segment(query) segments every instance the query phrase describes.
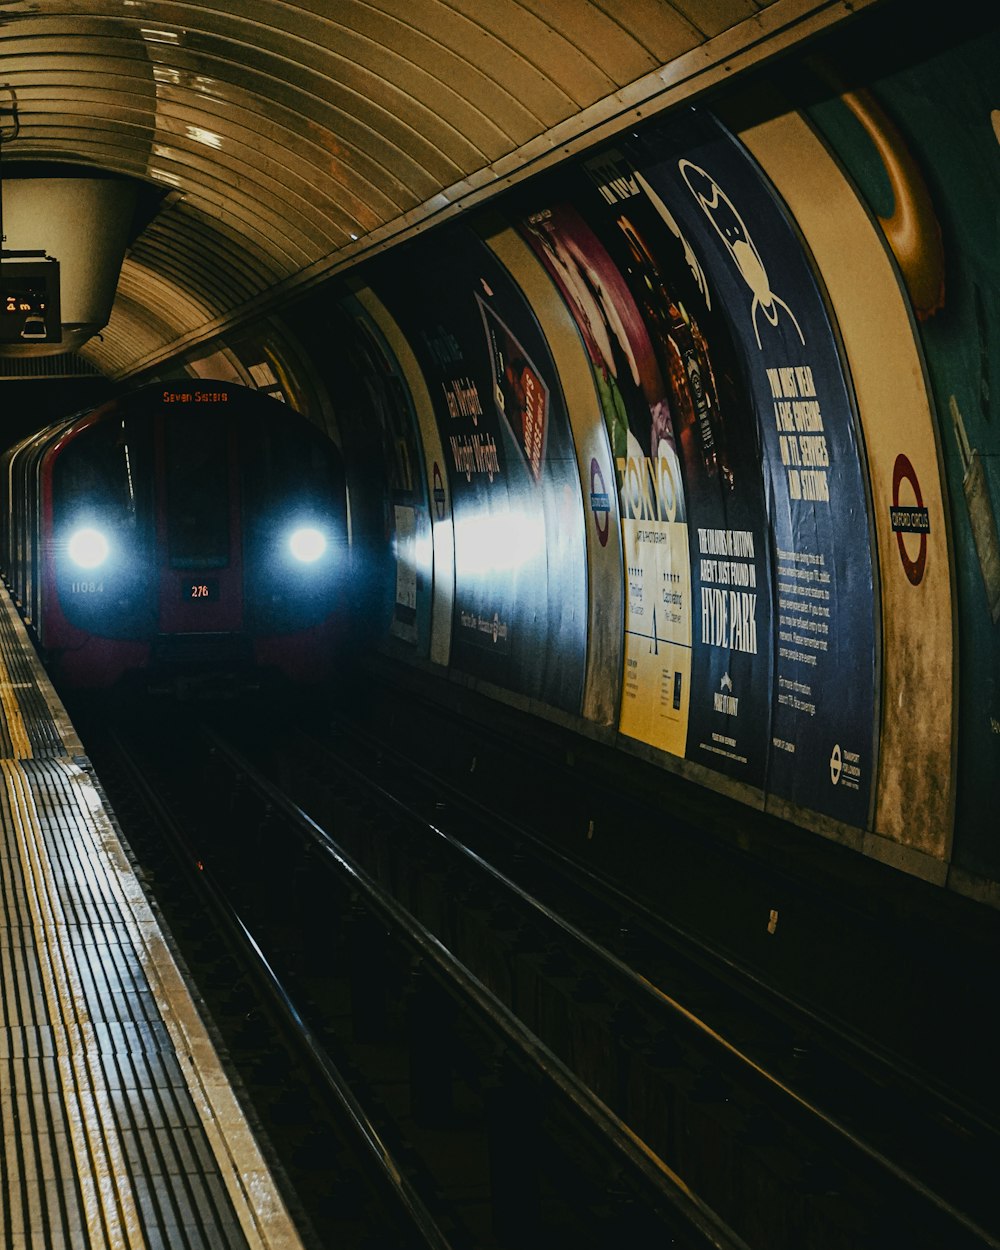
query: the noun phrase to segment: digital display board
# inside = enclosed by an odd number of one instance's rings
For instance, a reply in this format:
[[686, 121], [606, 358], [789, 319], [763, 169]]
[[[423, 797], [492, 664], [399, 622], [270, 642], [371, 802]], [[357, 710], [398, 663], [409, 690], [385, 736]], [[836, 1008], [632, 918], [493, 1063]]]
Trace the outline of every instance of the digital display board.
[[59, 294], [60, 290], [59, 264], [57, 260], [46, 258], [28, 258], [4, 256], [0, 262], [0, 344], [57, 343], [62, 341]]

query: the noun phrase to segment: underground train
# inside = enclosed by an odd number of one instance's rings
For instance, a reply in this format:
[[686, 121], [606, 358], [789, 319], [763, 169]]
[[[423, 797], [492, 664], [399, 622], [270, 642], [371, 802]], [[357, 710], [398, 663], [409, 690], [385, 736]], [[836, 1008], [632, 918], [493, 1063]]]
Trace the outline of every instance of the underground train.
[[7, 585], [56, 683], [67, 689], [96, 690], [134, 684], [191, 692], [272, 682], [312, 683], [329, 675], [341, 625], [342, 588], [347, 557], [345, 480], [337, 447], [305, 417], [280, 402], [226, 382], [187, 379], [141, 387], [33, 433], [3, 453], [0, 552]]

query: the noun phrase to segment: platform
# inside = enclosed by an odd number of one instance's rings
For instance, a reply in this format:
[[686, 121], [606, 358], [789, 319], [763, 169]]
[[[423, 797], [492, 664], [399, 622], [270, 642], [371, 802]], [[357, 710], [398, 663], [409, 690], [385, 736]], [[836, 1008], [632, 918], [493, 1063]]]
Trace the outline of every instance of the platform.
[[292, 1250], [303, 1245], [165, 936], [135, 874], [88, 768], [82, 745], [37, 656], [7, 591], [0, 585], [0, 1051], [2, 1174], [0, 1181], [0, 1245], [7, 1250], [73, 1250], [109, 1248]]

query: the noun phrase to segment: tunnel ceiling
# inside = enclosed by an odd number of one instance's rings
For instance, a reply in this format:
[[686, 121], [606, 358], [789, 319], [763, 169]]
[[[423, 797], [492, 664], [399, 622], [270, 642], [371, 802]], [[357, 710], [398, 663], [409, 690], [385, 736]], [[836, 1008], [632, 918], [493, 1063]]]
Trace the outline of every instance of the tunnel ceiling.
[[226, 328], [286, 291], [302, 286], [460, 210], [636, 118], [684, 98], [849, 16], [873, 0], [307, 0], [207, 0], [189, 4], [158, 0], [0, 0], [0, 108], [4, 108], [3, 164], [64, 163], [129, 176], [165, 193], [156, 213], [135, 238], [124, 261], [110, 322], [82, 353], [107, 374], [126, 377]]

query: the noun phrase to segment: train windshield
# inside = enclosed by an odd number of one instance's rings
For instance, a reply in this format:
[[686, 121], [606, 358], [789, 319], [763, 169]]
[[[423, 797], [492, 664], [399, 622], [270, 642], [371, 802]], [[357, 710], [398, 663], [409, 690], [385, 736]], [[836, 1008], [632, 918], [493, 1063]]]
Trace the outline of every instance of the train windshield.
[[122, 422], [104, 421], [82, 431], [71, 443], [57, 462], [56, 472], [57, 496], [60, 506], [71, 512], [102, 520], [116, 527], [134, 528], [136, 521], [136, 504], [132, 459], [135, 453], [134, 438]]
[[169, 563], [172, 568], [200, 569], [225, 567], [229, 561], [229, 520], [230, 500], [228, 426], [225, 421], [215, 421], [202, 414], [171, 413], [170, 422], [165, 422], [165, 509]]
[[291, 504], [328, 512], [337, 495], [330, 449], [318, 432], [284, 433], [267, 430], [244, 459], [244, 477], [247, 489], [262, 510], [277, 504]]
[[280, 421], [263, 409], [258, 420], [241, 422], [244, 568], [253, 592], [248, 598], [247, 618], [255, 629], [276, 632], [299, 629], [322, 619], [334, 609], [336, 581], [342, 576], [343, 538], [346, 528], [343, 481], [336, 449], [327, 436], [293, 412]]

